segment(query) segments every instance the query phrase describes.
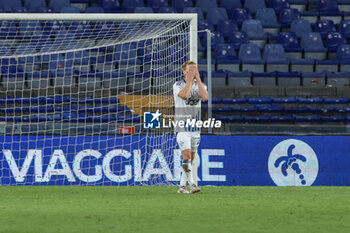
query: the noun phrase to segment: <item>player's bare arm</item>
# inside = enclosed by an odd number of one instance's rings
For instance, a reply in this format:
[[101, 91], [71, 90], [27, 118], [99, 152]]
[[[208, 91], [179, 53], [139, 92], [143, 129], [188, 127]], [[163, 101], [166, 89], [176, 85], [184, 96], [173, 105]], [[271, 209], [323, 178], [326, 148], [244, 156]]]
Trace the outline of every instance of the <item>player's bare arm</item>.
[[208, 93], [206, 89], [205, 88], [205, 87], [202, 82], [200, 76], [198, 69], [198, 67], [196, 67], [196, 71], [195, 78], [197, 82], [200, 96], [201, 96], [202, 101], [207, 101], [208, 99]]
[[184, 99], [190, 98], [189, 97], [191, 92], [191, 88], [193, 84], [194, 80], [195, 72], [193, 68], [191, 69], [188, 65], [185, 70], [183, 70], [185, 76], [186, 86], [179, 92], [178, 96]]

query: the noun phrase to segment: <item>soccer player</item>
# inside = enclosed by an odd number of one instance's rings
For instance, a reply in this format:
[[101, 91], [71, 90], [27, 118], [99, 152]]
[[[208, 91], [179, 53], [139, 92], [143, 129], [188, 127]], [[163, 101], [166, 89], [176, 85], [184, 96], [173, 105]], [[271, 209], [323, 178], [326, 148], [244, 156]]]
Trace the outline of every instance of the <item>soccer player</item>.
[[[206, 85], [202, 83], [196, 62], [188, 61], [182, 65], [182, 69], [185, 79], [177, 82], [173, 85], [173, 90], [175, 106], [175, 121], [185, 121], [195, 119], [196, 121], [200, 120], [201, 110], [201, 100], [205, 102], [208, 98], [208, 94]], [[175, 129], [177, 133], [176, 139], [180, 148], [183, 160], [182, 166], [183, 170], [178, 193], [189, 193], [186, 187], [187, 180], [191, 186], [190, 193], [195, 193], [200, 192], [200, 190], [195, 181], [197, 178], [197, 165], [193, 166], [196, 171], [194, 173], [196, 177], [193, 177], [192, 165], [200, 142], [200, 129], [196, 127], [186, 127], [181, 129], [178, 125]]]

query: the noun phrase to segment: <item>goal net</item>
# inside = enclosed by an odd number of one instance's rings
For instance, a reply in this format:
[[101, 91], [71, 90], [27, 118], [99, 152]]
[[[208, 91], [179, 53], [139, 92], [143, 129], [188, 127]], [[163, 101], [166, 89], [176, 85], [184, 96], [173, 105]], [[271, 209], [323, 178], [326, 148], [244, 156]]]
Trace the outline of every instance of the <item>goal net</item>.
[[[181, 160], [172, 128], [161, 128], [161, 118], [173, 114], [172, 87], [175, 81], [182, 79], [181, 65], [187, 60], [196, 60], [197, 26], [196, 14], [123, 14], [119, 15], [85, 14], [0, 14], [0, 52], [1, 74], [0, 105], [0, 185], [161, 185], [172, 184], [180, 179]], [[158, 110], [160, 117], [155, 116]]]

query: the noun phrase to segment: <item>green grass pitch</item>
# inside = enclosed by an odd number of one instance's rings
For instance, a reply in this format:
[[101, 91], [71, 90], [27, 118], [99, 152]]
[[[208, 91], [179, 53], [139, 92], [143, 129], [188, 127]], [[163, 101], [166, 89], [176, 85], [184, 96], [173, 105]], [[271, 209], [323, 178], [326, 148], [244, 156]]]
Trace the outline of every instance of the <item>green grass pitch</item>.
[[202, 192], [197, 194], [176, 194], [177, 186], [159, 187], [142, 186], [136, 187], [86, 187], [72, 186], [12, 187], [2, 186], [0, 190], [0, 233], [25, 232], [25, 233], [78, 232], [88, 233], [109, 232], [150, 232], [154, 233], [181, 232], [219, 233], [228, 232], [242, 233], [247, 232], [286, 233], [291, 232], [296, 233], [349, 232], [350, 226], [350, 187], [202, 187]]

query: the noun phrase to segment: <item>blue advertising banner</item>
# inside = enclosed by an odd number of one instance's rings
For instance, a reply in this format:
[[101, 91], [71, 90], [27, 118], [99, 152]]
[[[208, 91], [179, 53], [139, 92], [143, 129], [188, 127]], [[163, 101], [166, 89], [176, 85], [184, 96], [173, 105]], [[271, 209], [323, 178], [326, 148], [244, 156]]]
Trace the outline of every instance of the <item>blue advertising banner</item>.
[[[175, 183], [179, 181], [181, 173], [181, 153], [176, 144], [175, 135], [155, 136], [128, 136], [0, 136], [0, 185], [127, 185]], [[350, 185], [350, 137], [344, 136], [228, 136], [202, 135], [200, 146], [198, 150], [199, 160], [198, 174], [199, 180], [199, 185], [224, 185], [229, 186], [236, 185], [245, 186], [249, 185], [266, 186], [299, 186], [320, 185], [337, 186]]]

